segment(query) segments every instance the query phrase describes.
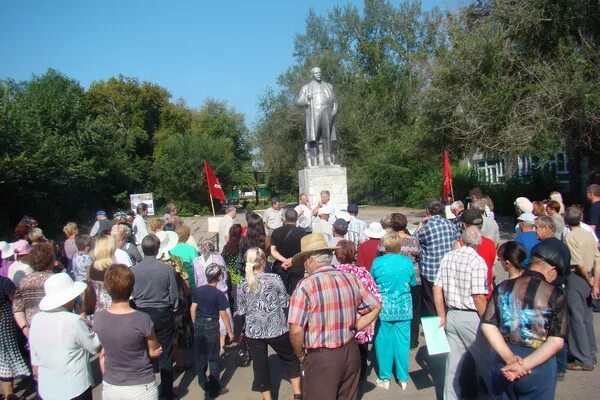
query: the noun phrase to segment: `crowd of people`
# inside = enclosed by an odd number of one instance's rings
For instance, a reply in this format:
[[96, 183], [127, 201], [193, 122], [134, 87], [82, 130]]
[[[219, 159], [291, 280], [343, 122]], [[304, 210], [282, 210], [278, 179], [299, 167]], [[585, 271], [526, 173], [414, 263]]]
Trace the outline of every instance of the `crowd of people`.
[[[520, 197], [515, 200], [515, 240], [501, 241], [492, 199], [476, 187], [470, 193], [470, 203], [430, 201], [419, 225], [409, 224], [406, 215], [395, 213], [369, 223], [360, 219], [356, 203], [340, 209], [325, 190], [317, 204], [311, 205], [308, 194], [300, 194], [298, 206], [286, 207], [276, 198], [262, 216], [248, 210], [245, 224], [236, 223], [237, 208], [227, 206], [216, 237], [197, 242], [178, 215], [175, 204], [166, 204], [163, 218], [148, 219], [148, 206], [141, 202], [134, 213], [117, 213], [111, 221], [101, 209], [88, 235], [80, 232], [76, 222], [65, 223], [61, 244], [46, 238], [34, 218], [27, 216], [14, 228], [15, 240], [0, 243], [0, 380], [4, 399], [19, 400], [14, 391], [15, 378], [34, 385], [43, 400], [92, 399], [91, 357], [97, 355], [102, 374], [102, 399], [177, 399], [173, 386], [175, 373], [194, 367], [199, 385], [212, 398], [227, 391], [220, 379], [229, 344], [246, 347], [251, 357], [254, 378], [249, 388], [269, 400], [272, 394], [267, 347], [273, 348], [290, 381], [294, 399], [355, 399], [371, 368], [375, 368], [377, 387], [388, 390], [394, 379], [403, 390], [408, 387], [410, 350], [420, 347], [420, 318], [436, 316], [448, 339], [443, 396], [447, 399], [482, 398], [521, 399], [554, 398], [556, 385], [568, 371], [592, 371], [597, 361], [591, 302], [600, 298], [600, 185], [590, 185], [586, 192], [590, 205], [585, 219], [582, 205], [565, 206], [558, 191], [542, 202]], [[509, 279], [497, 280], [492, 269], [497, 260], [505, 270]], [[243, 334], [235, 337], [235, 323]]]

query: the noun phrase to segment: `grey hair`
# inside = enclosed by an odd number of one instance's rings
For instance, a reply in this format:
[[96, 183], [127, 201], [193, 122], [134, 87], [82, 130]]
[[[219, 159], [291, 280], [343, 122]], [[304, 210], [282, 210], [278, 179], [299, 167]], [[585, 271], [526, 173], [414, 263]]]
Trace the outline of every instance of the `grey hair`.
[[572, 207], [567, 208], [565, 215], [564, 220], [566, 224], [573, 227], [578, 226], [579, 226], [583, 217], [583, 214], [581, 210], [577, 207], [570, 206]]
[[464, 204], [462, 201], [458, 200], [452, 203], [450, 207], [451, 211], [454, 211], [458, 209], [463, 208], [464, 210]]
[[481, 243], [482, 239], [482, 235], [479, 228], [476, 226], [469, 226], [464, 229], [462, 237], [463, 241], [466, 246], [474, 248], [478, 247]]
[[554, 233], [556, 233], [557, 228], [553, 218], [549, 216], [540, 216], [536, 218], [536, 222], [537, 222], [541, 225], [548, 228]]
[[333, 257], [332, 253], [328, 252], [329, 253], [317, 253], [310, 256], [309, 258], [316, 262], [316, 263], [326, 265], [330, 265]]
[[472, 205], [474, 208], [480, 211], [485, 212], [486, 204], [483, 200], [478, 200], [474, 202], [473, 201]]
[[330, 196], [330, 192], [327, 190], [322, 190], [320, 193], [320, 195], [325, 195]]
[[226, 214], [236, 210], [235, 206], [231, 205], [227, 205], [229, 206], [226, 206], [225, 211]]

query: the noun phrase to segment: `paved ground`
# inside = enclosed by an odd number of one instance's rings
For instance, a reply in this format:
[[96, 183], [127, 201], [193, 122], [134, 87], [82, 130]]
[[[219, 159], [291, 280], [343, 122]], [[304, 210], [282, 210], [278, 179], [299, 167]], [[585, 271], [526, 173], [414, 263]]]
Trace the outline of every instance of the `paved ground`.
[[[414, 399], [441, 399], [439, 392], [439, 384], [443, 381], [444, 365], [444, 356], [429, 357], [422, 336], [419, 349], [411, 351], [410, 364], [410, 381], [407, 389], [404, 393], [398, 385], [392, 384], [388, 391], [375, 387], [376, 374], [372, 369], [368, 379], [362, 388], [361, 399], [396, 399], [402, 397]], [[569, 372], [564, 381], [558, 383], [556, 399], [585, 400], [597, 397], [600, 389], [600, 367], [591, 372]], [[225, 358], [225, 368], [222, 379], [229, 391], [218, 399], [229, 400], [259, 399], [260, 395], [250, 391], [253, 373], [251, 367], [238, 368], [234, 361], [235, 348], [231, 348], [231, 356]], [[378, 220], [384, 215], [393, 212], [403, 212], [409, 218], [409, 222], [416, 223], [426, 215], [422, 211], [403, 208], [381, 207], [367, 207], [360, 210], [359, 216], [368, 222]], [[193, 369], [177, 375], [175, 386], [182, 399], [203, 399], [207, 398], [199, 388]], [[271, 355], [270, 362], [273, 390], [280, 395], [274, 399], [287, 399], [292, 395], [290, 383], [283, 376], [283, 371], [275, 355]], [[199, 240], [211, 236], [206, 230], [206, 218], [193, 218], [185, 221], [192, 227], [193, 235]], [[513, 221], [509, 218], [499, 218], [504, 241], [512, 238]], [[596, 338], [600, 343], [600, 314], [594, 314]], [[506, 278], [500, 266], [496, 264], [495, 273], [497, 282]], [[94, 399], [101, 400], [101, 384], [94, 389]], [[238, 216], [239, 223], [243, 223], [243, 216]]]

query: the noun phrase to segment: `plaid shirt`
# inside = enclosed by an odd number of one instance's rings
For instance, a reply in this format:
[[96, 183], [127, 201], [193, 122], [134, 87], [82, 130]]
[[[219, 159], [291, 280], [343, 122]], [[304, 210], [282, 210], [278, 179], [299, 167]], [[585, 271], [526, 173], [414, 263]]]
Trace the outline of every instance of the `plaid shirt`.
[[326, 348], [339, 348], [352, 341], [356, 333], [357, 313], [363, 315], [371, 311], [379, 302], [376, 297], [361, 284], [357, 277], [349, 273], [342, 272], [331, 266], [324, 266], [319, 268], [312, 274], [301, 281], [291, 296], [290, 303], [288, 322], [305, 328], [304, 346], [309, 349]]
[[442, 258], [437, 276], [434, 283], [443, 289], [445, 301], [448, 306], [464, 310], [476, 310], [474, 302], [471, 296], [477, 294], [488, 294], [487, 279], [487, 267], [483, 258], [477, 254], [476, 250], [468, 246], [464, 246], [456, 250], [451, 251]]
[[415, 237], [419, 240], [422, 252], [422, 256], [419, 265], [422, 274], [430, 283], [435, 280], [440, 264], [441, 259], [451, 250], [455, 241], [459, 239], [459, 234], [454, 224], [440, 215], [436, 215], [426, 222], [422, 228], [415, 233]]
[[367, 227], [367, 223], [361, 220], [356, 217], [352, 216], [348, 225], [348, 230], [344, 238], [351, 241], [358, 247], [359, 244], [363, 242], [366, 238], [364, 231]]

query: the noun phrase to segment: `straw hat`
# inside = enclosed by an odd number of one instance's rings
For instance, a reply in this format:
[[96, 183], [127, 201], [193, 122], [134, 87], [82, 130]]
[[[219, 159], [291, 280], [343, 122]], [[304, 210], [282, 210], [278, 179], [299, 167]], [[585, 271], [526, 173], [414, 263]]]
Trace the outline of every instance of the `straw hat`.
[[381, 239], [386, 233], [386, 232], [383, 228], [380, 222], [371, 222], [368, 228], [367, 227], [364, 231], [365, 236], [375, 239]]
[[300, 245], [301, 245], [301, 252], [295, 255], [292, 260], [292, 265], [299, 265], [303, 264], [306, 258], [315, 253], [324, 252], [332, 252], [340, 248], [337, 246], [329, 246], [325, 238], [322, 234], [317, 233], [313, 233], [302, 237]]
[[155, 258], [160, 259], [165, 253], [168, 257], [168, 253], [177, 245], [178, 241], [178, 236], [175, 232], [171, 231], [160, 231], [156, 233], [156, 235], [160, 241], [160, 245], [158, 254]]
[[45, 295], [39, 303], [39, 309], [43, 311], [47, 311], [55, 309], [65, 304], [79, 296], [87, 287], [87, 284], [80, 282], [74, 282], [68, 274], [64, 273], [57, 273], [47, 279], [44, 284]]
[[0, 247], [1, 257], [4, 259], [11, 258], [14, 254], [14, 252], [11, 246], [5, 241], [1, 241], [0, 243]]

